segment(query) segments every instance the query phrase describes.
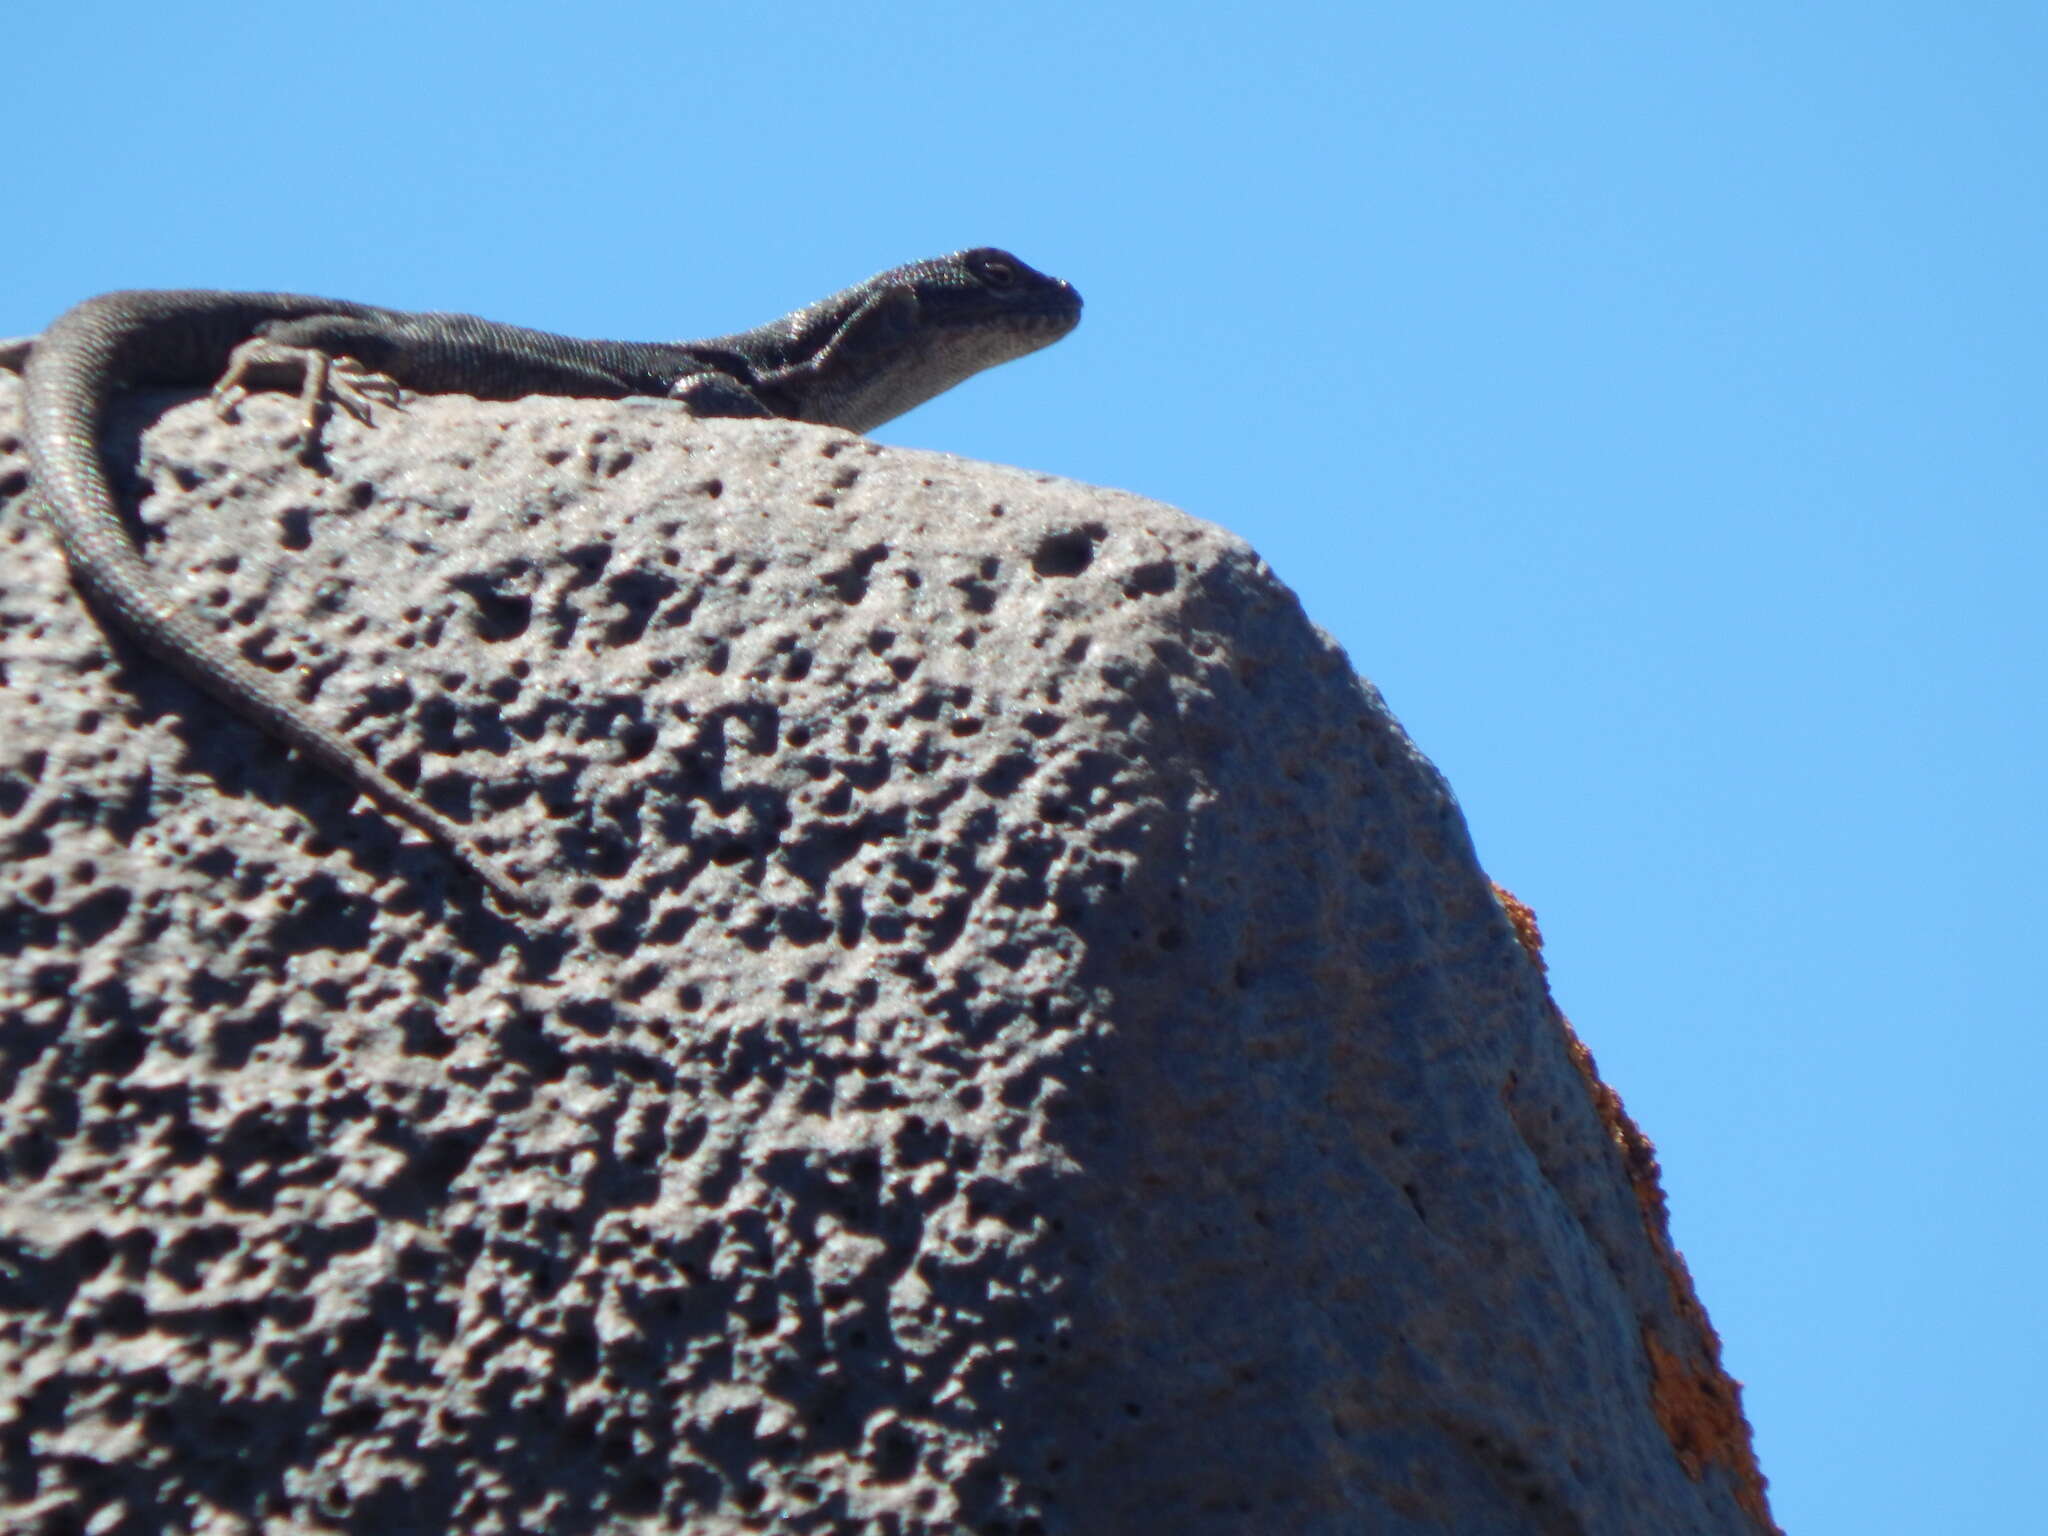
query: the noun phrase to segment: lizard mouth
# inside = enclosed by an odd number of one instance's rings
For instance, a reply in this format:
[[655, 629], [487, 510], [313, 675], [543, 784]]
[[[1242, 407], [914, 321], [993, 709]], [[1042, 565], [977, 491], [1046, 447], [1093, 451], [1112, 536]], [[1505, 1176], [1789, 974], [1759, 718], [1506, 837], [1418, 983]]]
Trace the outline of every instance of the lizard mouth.
[[950, 317], [949, 330], [981, 331], [986, 339], [985, 346], [968, 348], [990, 360], [1019, 356], [1044, 348], [1064, 337], [1078, 325], [1082, 312], [1078, 295], [1070, 293], [1036, 296], [1027, 307], [1013, 302], [980, 316], [966, 315]]
[[1001, 324], [1012, 333], [1048, 343], [1061, 338], [1075, 328], [1079, 320], [1078, 311], [1046, 311], [1007, 316]]
[[1001, 303], [979, 306], [948, 318], [948, 323], [957, 326], [986, 326], [992, 323], [1014, 332], [1054, 340], [1078, 326], [1083, 306], [1081, 296], [1069, 285], [1061, 281], [1057, 288], [1050, 287], [1029, 295], [1005, 295]]

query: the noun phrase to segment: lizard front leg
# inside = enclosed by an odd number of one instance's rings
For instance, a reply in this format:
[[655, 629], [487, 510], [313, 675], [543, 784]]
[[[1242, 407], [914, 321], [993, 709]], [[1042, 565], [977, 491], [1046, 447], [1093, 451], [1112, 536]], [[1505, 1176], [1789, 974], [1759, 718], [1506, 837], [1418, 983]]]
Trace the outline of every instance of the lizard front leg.
[[402, 407], [399, 384], [390, 377], [367, 368], [352, 358], [313, 347], [283, 342], [261, 335], [237, 346], [211, 395], [216, 410], [223, 420], [233, 420], [252, 386], [252, 377], [298, 375], [301, 427], [300, 458], [310, 461], [320, 453], [320, 431], [328, 406], [338, 404], [361, 423], [370, 424], [372, 401]]
[[777, 414], [746, 386], [730, 375], [711, 369], [684, 374], [668, 389], [668, 397], [682, 404], [695, 417], [756, 418], [772, 417]]

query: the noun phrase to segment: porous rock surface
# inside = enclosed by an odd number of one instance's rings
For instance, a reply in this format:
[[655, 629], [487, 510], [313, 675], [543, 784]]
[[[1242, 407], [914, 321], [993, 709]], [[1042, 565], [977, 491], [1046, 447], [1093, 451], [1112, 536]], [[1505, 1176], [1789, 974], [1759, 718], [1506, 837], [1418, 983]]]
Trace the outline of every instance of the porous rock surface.
[[423, 400], [367, 430], [337, 419], [324, 474], [292, 459], [289, 401], [259, 396], [230, 427], [197, 401], [140, 397], [108, 435], [163, 579], [349, 731], [553, 896], [544, 918], [495, 912], [458, 868], [97, 625], [28, 509], [15, 377], [0, 379], [0, 1527], [13, 1531], [1312, 1533], [1725, 1533], [1769, 1529], [1760, 1496], [1671, 1403], [1713, 1363], [1623, 1156], [1437, 775], [1250, 549], [1218, 530], [1138, 498], [788, 423], [697, 423], [657, 404]]

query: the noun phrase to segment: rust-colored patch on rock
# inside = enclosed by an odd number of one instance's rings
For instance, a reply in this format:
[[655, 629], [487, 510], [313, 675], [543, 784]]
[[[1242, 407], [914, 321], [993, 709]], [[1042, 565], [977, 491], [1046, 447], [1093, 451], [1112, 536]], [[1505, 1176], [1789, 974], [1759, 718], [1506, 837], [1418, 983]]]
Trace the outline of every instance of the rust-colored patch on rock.
[[1539, 973], [1547, 978], [1547, 963], [1542, 952], [1543, 941], [1539, 925], [1534, 911], [1498, 882], [1490, 882], [1496, 896], [1508, 914], [1518, 941], [1535, 965]]
[[[1731, 1477], [1738, 1505], [1768, 1533], [1781, 1533], [1769, 1512], [1765, 1479], [1755, 1459], [1752, 1431], [1741, 1408], [1741, 1386], [1722, 1370], [1719, 1338], [1699, 1300], [1684, 1259], [1670, 1240], [1667, 1207], [1654, 1145], [1627, 1113], [1618, 1094], [1600, 1078], [1594, 1058], [1552, 997], [1549, 1010], [1562, 1031], [1568, 1051], [1602, 1123], [1620, 1153], [1649, 1238], [1670, 1286], [1674, 1307], [1691, 1337], [1673, 1350], [1645, 1323], [1642, 1335], [1651, 1375], [1653, 1408], [1682, 1466], [1696, 1482], [1710, 1465], [1721, 1465]], [[1519, 943], [1548, 982], [1540, 926], [1532, 909], [1495, 881], [1492, 886], [1509, 918]]]
[[1688, 1362], [1666, 1347], [1647, 1324], [1641, 1336], [1652, 1369], [1652, 1405], [1687, 1473], [1698, 1481], [1709, 1464], [1720, 1464], [1732, 1475], [1737, 1503], [1769, 1533], [1781, 1530], [1770, 1517], [1764, 1491], [1765, 1481], [1755, 1463], [1750, 1429], [1740, 1405], [1740, 1387], [1719, 1367], [1718, 1340], [1709, 1327], [1705, 1336], [1711, 1352], [1705, 1362]]

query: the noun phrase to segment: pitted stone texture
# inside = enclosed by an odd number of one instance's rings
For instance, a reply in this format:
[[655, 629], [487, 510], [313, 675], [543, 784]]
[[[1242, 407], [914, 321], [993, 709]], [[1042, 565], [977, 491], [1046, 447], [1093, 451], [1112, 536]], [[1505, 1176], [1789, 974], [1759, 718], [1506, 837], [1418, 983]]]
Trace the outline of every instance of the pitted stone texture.
[[515, 924], [478, 902], [459, 870], [94, 624], [25, 504], [16, 379], [0, 374], [0, 989], [0, 1526], [21, 1531], [1308, 1533], [1753, 1531], [1718, 1468], [1689, 1477], [1653, 1412], [1645, 1342], [1693, 1350], [1621, 1167], [1440, 779], [1247, 547], [1141, 499], [786, 423], [696, 423], [661, 405], [421, 400], [368, 431], [337, 420], [325, 477], [292, 461], [287, 400], [262, 396], [226, 427], [202, 404], [138, 400], [110, 439], [147, 485], [148, 553], [168, 584], [267, 664], [304, 668], [303, 694], [554, 894], [549, 917]]

